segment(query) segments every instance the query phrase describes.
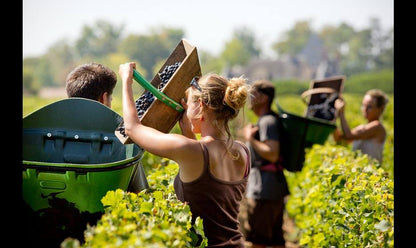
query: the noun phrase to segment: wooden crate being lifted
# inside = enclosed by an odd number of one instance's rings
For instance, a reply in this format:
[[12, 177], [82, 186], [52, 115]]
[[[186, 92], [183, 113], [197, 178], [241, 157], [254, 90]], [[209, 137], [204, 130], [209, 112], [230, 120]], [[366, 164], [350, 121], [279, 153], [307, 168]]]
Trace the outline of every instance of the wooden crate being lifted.
[[[177, 62], [181, 63], [164, 87], [160, 91], [180, 105], [181, 99], [185, 97], [185, 91], [190, 85], [191, 80], [196, 76], [201, 76], [201, 69], [197, 52], [197, 48], [184, 39], [182, 39], [167, 59], [158, 72], [150, 82], [156, 89], [161, 82], [162, 82], [158, 74], [162, 72], [166, 66], [172, 65]], [[142, 124], [156, 129], [165, 133], [169, 133], [176, 123], [181, 118], [182, 113], [170, 107], [156, 98], [148, 108], [141, 118]], [[123, 144], [133, 143], [128, 136], [125, 136], [116, 129], [115, 134]]]
[[[301, 94], [301, 98], [308, 104], [307, 109], [305, 115], [307, 117], [316, 118], [326, 120], [331, 122], [335, 122], [335, 109], [334, 105], [335, 101], [340, 95], [343, 92], [345, 77], [344, 75], [340, 75], [318, 80], [312, 80], [310, 84], [310, 88]], [[305, 100], [309, 96], [309, 101]]]

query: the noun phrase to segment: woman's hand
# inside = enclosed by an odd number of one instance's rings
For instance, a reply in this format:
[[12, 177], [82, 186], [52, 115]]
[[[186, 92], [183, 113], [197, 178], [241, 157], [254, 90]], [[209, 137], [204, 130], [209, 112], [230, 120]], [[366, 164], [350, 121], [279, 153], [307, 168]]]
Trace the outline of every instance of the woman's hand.
[[183, 98], [182, 100], [181, 98], [181, 103], [184, 108], [184, 111], [179, 121], [179, 125], [183, 135], [187, 137], [192, 139], [196, 139], [195, 135], [192, 131], [192, 125], [186, 113], [187, 109], [187, 105]]
[[136, 63], [134, 62], [129, 62], [127, 63], [121, 64], [119, 67], [119, 74], [124, 85], [125, 84], [130, 84], [131, 86], [133, 79], [133, 69], [136, 69]]
[[335, 101], [334, 106], [336, 110], [337, 116], [338, 116], [344, 112], [345, 105], [345, 101], [341, 98], [339, 98]]
[[123, 119], [125, 128], [125, 132], [127, 136], [132, 136], [133, 129], [137, 127], [138, 124], [140, 124], [140, 120], [137, 114], [137, 110], [136, 110], [134, 98], [133, 99], [132, 85], [133, 69], [137, 66], [132, 61], [128, 63], [124, 63], [119, 66], [119, 74], [122, 81], [122, 97], [123, 115]]

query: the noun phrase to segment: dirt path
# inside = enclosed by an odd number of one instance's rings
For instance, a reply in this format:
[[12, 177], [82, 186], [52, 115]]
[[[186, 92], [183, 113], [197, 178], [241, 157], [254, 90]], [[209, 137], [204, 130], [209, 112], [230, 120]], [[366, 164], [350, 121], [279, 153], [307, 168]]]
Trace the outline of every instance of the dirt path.
[[[297, 229], [293, 219], [290, 218], [286, 212], [285, 211], [283, 227], [285, 239], [286, 241], [286, 248], [301, 248], [301, 247], [298, 243], [298, 229]], [[239, 218], [242, 232], [245, 233], [245, 229], [244, 226], [247, 225], [247, 220], [246, 203], [245, 199], [244, 199], [241, 204], [240, 209], [240, 216]], [[245, 244], [246, 248], [252, 248], [252, 246], [251, 242], [246, 241]]]
[[283, 229], [285, 233], [286, 244], [286, 248], [301, 248], [301, 247], [298, 243], [298, 230], [296, 227], [294, 220], [289, 217], [287, 213], [285, 213], [284, 220]]

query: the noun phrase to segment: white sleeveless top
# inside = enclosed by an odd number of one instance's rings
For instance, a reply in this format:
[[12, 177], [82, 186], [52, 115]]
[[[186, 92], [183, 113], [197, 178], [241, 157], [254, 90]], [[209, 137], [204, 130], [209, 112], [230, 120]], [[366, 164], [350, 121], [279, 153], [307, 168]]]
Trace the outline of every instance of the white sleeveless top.
[[380, 143], [374, 139], [365, 139], [363, 140], [354, 140], [352, 146], [352, 150], [361, 150], [362, 153], [367, 154], [371, 157], [377, 159], [381, 164], [382, 162], [383, 152], [384, 148], [384, 144], [385, 142]]

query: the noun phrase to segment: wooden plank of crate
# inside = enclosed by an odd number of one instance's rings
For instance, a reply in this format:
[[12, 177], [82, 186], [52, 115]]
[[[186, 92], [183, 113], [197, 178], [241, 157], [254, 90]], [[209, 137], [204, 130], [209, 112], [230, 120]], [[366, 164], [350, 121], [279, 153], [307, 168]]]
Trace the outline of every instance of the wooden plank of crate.
[[[342, 93], [344, 85], [345, 76], [333, 76], [335, 77], [331, 77], [320, 80], [312, 80], [310, 84], [310, 89], [323, 87], [327, 87], [335, 89], [338, 93]], [[315, 95], [311, 95], [308, 106], [309, 106], [322, 103], [325, 99], [320, 98], [320, 94], [313, 94]]]
[[[179, 61], [181, 65], [172, 76], [162, 90], [163, 93], [180, 104], [181, 99], [185, 97], [185, 91], [190, 85], [191, 80], [195, 76], [201, 76], [201, 71], [198, 58], [197, 49], [185, 41], [183, 39], [181, 42], [173, 52], [159, 72], [161, 72], [165, 66], [173, 64]], [[156, 99], [151, 105], [142, 118], [142, 122], [144, 125], [152, 127], [162, 132], [166, 133], [170, 132], [182, 114]]]
[[[185, 91], [190, 85], [192, 78], [196, 76], [201, 76], [201, 70], [198, 57], [197, 48], [184, 39], [182, 39], [175, 48], [150, 83], [157, 88], [161, 81], [158, 74], [162, 72], [166, 66], [172, 65], [177, 62], [181, 62], [181, 64], [161, 91], [176, 102], [180, 103], [181, 99], [185, 97]], [[170, 132], [182, 114], [157, 99], [155, 99], [141, 118], [141, 122], [145, 125], [156, 129], [162, 132], [166, 133]], [[119, 140], [124, 144], [132, 143], [132, 140], [128, 137], [123, 136], [120, 132], [116, 131], [115, 133]]]

